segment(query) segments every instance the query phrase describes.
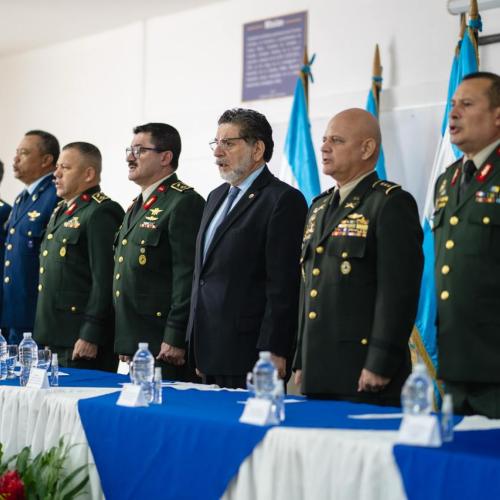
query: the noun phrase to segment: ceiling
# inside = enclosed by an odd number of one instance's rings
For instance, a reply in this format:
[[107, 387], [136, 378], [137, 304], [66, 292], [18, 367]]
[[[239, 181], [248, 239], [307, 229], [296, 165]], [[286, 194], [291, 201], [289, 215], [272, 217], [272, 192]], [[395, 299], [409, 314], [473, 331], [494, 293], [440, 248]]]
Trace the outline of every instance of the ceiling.
[[141, 20], [173, 13], [194, 8], [221, 0], [0, 0], [0, 57], [67, 40], [101, 32]]

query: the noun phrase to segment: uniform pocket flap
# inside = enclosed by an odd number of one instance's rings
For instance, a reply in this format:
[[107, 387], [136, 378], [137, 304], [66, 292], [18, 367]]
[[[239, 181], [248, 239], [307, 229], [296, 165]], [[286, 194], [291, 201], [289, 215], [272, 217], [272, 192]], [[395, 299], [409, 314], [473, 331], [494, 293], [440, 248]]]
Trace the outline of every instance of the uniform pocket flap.
[[88, 294], [81, 292], [69, 292], [63, 291], [57, 294], [56, 303], [56, 307], [58, 310], [69, 311], [74, 313], [83, 312], [87, 304], [88, 300]]
[[148, 229], [150, 230], [138, 231], [133, 233], [130, 237], [131, 241], [138, 245], [143, 246], [158, 246], [161, 236], [161, 231], [158, 229]]

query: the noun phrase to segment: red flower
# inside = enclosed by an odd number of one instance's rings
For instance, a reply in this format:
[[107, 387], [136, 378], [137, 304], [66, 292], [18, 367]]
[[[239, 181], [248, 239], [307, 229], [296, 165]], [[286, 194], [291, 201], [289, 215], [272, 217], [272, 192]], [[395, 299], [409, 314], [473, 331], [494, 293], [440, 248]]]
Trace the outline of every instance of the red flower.
[[24, 485], [17, 471], [6, 471], [0, 478], [0, 496], [8, 500], [25, 500]]

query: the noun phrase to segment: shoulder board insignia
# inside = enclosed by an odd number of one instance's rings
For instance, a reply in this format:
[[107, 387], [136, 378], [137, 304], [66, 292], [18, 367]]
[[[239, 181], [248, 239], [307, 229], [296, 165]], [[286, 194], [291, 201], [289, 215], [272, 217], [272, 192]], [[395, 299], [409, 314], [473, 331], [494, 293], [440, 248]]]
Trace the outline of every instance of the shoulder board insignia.
[[189, 186], [185, 184], [181, 181], [176, 181], [178, 182], [172, 183], [170, 187], [175, 190], [181, 192], [194, 189], [194, 188]]
[[372, 188], [378, 190], [383, 191], [386, 195], [390, 194], [390, 192], [396, 189], [400, 189], [402, 187], [401, 186], [397, 184], [390, 181], [382, 180], [377, 180], [372, 186]]
[[317, 197], [314, 197], [311, 204], [315, 203], [315, 202], [323, 197], [328, 195], [334, 190], [334, 186], [332, 187], [316, 196]]
[[108, 195], [107, 197], [103, 192], [93, 193], [92, 197], [96, 202], [100, 204], [101, 203], [104, 201], [109, 199]]

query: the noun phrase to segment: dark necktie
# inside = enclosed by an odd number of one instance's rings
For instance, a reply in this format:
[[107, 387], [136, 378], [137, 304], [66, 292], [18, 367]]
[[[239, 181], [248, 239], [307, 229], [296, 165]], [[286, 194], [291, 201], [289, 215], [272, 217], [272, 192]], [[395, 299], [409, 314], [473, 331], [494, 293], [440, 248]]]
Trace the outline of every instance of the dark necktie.
[[56, 212], [55, 217], [54, 223], [57, 223], [62, 214], [66, 211], [67, 207], [67, 206], [66, 202], [62, 202], [58, 208]]
[[227, 201], [223, 211], [219, 220], [219, 224], [223, 222], [230, 210], [240, 190], [238, 187], [232, 186], [230, 187], [227, 197]]
[[336, 188], [333, 194], [330, 202], [328, 206], [327, 216], [328, 220], [336, 210], [338, 208], [340, 201], [340, 192], [338, 188]]
[[128, 226], [130, 227], [133, 223], [137, 217], [142, 206], [143, 202], [142, 193], [136, 200], [132, 208], [128, 221]]
[[472, 179], [477, 170], [473, 161], [468, 159], [463, 166], [463, 180], [460, 186], [460, 197], [461, 199], [469, 186]]

